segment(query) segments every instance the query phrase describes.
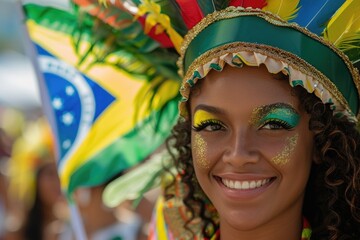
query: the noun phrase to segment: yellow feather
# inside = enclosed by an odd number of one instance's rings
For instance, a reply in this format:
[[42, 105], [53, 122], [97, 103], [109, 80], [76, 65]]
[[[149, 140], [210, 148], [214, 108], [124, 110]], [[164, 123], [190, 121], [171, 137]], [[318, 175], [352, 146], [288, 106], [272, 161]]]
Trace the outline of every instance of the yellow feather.
[[300, 0], [268, 0], [267, 2], [267, 6], [264, 7], [263, 10], [271, 12], [279, 16], [283, 19], [286, 20], [290, 20], [296, 17], [296, 15], [299, 9], [298, 5]]
[[98, 2], [102, 5], [106, 7], [108, 6], [107, 3], [107, 1], [105, 0], [98, 0]]
[[325, 30], [324, 37], [337, 46], [339, 46], [344, 40], [348, 40], [356, 37], [356, 33], [360, 31], [360, 0], [347, 0], [339, 9], [334, 15], [329, 22]]

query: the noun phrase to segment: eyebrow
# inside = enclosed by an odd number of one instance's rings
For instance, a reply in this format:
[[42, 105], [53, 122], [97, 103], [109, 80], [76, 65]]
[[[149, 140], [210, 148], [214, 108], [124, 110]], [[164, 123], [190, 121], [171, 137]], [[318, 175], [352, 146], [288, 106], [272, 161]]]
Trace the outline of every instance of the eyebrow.
[[299, 115], [298, 111], [290, 104], [282, 102], [277, 102], [279, 103], [274, 103], [272, 104], [259, 106], [255, 108], [254, 109], [251, 115], [252, 115], [251, 120], [253, 123], [256, 119], [260, 120], [258, 119], [262, 118], [268, 114], [272, 111], [276, 109], [285, 109], [290, 111], [294, 113]]
[[254, 110], [258, 109], [259, 110], [264, 110], [261, 112], [266, 113], [267, 113], [274, 109], [285, 108], [289, 110], [293, 111], [293, 112], [298, 114], [297, 110], [294, 108], [292, 104], [290, 104], [282, 102], [277, 102], [272, 104], [259, 106], [254, 109]]
[[219, 108], [212, 106], [211, 106], [204, 104], [200, 104], [195, 107], [194, 111], [193, 115], [194, 114], [199, 110], [203, 110], [208, 112], [211, 113], [219, 115], [224, 115], [225, 113], [225, 111]]

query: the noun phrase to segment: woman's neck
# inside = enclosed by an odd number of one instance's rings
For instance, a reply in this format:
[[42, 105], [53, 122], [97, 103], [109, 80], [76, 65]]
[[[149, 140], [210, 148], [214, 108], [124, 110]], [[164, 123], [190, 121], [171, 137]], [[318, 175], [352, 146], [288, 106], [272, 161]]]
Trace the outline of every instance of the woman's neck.
[[288, 214], [288, 213], [280, 215], [275, 219], [269, 222], [265, 223], [258, 227], [251, 229], [240, 230], [235, 228], [230, 224], [225, 221], [220, 220], [220, 236], [221, 240], [232, 240], [245, 239], [268, 240], [300, 240], [302, 231], [303, 219], [300, 211], [298, 214]]

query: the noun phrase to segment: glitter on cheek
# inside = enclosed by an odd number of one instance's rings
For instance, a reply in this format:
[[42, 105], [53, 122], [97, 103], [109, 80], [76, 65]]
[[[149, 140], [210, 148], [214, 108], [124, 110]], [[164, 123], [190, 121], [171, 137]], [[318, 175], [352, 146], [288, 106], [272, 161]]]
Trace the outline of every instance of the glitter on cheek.
[[195, 133], [194, 136], [194, 142], [193, 146], [194, 154], [194, 159], [196, 162], [196, 164], [202, 168], [206, 169], [210, 168], [209, 163], [206, 156], [207, 148], [207, 144], [204, 140], [199, 133]]
[[294, 150], [297, 144], [298, 138], [299, 135], [297, 134], [295, 135], [286, 139], [287, 144], [283, 150], [282, 152], [281, 152], [273, 158], [271, 160], [274, 164], [279, 165], [283, 165], [289, 162], [291, 154]]

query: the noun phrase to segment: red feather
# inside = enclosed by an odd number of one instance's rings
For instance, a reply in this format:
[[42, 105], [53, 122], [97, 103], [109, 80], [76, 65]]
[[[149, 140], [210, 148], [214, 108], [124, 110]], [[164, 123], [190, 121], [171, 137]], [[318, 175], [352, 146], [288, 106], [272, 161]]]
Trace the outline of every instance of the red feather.
[[[146, 34], [150, 37], [161, 44], [163, 48], [170, 48], [174, 47], [174, 46], [168, 35], [165, 32], [165, 31], [160, 34], [156, 34], [155, 32], [156, 26], [155, 26], [151, 28], [151, 30]], [[146, 16], [142, 16], [138, 18], [138, 20], [143, 27], [144, 29], [146, 18]]]
[[197, 0], [176, 0], [176, 1], [179, 6], [181, 10], [181, 14], [184, 21], [189, 30], [199, 22], [201, 21], [201, 20], [204, 16], [197, 2]]
[[234, 6], [236, 7], [240, 6], [245, 8], [249, 7], [253, 8], [257, 8], [261, 9], [267, 5], [267, 4], [266, 0], [231, 0], [229, 6]]

